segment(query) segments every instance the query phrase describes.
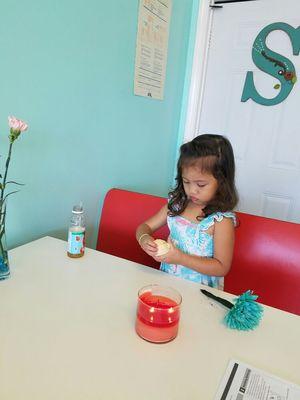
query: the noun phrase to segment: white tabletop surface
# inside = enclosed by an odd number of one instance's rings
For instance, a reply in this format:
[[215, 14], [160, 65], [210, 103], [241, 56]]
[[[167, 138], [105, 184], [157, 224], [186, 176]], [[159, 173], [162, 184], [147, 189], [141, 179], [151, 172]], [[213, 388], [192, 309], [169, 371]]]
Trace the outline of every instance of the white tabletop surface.
[[[0, 400], [112, 400], [116, 399], [165, 400], [209, 400], [213, 398], [230, 359], [235, 358], [300, 385], [300, 317], [265, 306], [264, 317], [258, 329], [248, 332], [240, 332], [226, 328], [221, 322], [226, 310], [214, 304], [200, 293], [198, 285], [140, 265], [87, 248], [85, 256], [77, 260], [66, 256], [66, 242], [46, 237], [10, 251], [11, 278], [0, 283]], [[137, 295], [138, 289], [145, 285], [156, 283], [174, 287], [183, 295], [182, 312], [178, 337], [173, 341], [166, 344], [152, 344], [138, 337], [134, 329]], [[230, 300], [231, 295], [219, 292]]]

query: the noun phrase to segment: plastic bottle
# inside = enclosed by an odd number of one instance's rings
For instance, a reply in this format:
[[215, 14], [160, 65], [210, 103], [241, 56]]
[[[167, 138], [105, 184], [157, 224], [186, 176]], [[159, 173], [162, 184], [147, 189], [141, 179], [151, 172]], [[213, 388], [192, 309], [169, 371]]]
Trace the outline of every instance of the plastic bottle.
[[84, 256], [85, 246], [85, 221], [83, 208], [81, 203], [73, 207], [68, 234], [68, 249], [67, 253], [69, 257], [74, 258], [78, 258]]

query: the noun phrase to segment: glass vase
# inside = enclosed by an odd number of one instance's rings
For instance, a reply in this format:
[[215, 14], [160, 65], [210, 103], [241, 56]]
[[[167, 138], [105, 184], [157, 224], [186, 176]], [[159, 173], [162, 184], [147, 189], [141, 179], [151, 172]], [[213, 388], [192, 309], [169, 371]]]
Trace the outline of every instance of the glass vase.
[[10, 275], [9, 262], [6, 241], [5, 231], [3, 230], [0, 234], [0, 280], [2, 280], [7, 279]]

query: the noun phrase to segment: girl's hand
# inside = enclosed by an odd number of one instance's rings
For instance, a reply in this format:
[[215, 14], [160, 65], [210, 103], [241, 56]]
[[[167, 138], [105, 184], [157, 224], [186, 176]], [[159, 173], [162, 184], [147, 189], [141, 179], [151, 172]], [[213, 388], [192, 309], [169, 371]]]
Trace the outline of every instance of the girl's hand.
[[180, 262], [182, 254], [182, 252], [177, 248], [169, 237], [168, 240], [168, 242], [170, 246], [170, 250], [165, 255], [159, 256], [154, 256], [154, 259], [159, 262], [164, 262], [170, 264], [178, 264], [182, 263]]
[[139, 243], [142, 249], [149, 255], [154, 258], [158, 250], [157, 245], [154, 241], [154, 238], [149, 234], [145, 234], [141, 239]]

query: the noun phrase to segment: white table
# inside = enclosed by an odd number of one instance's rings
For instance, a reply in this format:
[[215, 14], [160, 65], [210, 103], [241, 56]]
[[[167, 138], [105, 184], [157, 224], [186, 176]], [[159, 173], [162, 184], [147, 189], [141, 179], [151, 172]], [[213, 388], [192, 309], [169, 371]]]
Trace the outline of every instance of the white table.
[[[230, 358], [235, 358], [300, 385], [300, 317], [267, 307], [260, 328], [250, 332], [241, 332], [228, 329], [220, 322], [225, 312], [221, 306], [215, 305], [200, 293], [198, 285], [137, 264], [89, 249], [82, 259], [69, 259], [66, 254], [66, 242], [46, 237], [10, 251], [11, 278], [0, 283], [0, 400], [79, 400], [149, 399], [162, 400], [209, 400], [213, 398]], [[157, 345], [142, 340], [136, 334], [134, 328], [137, 294], [139, 288], [152, 282], [175, 287], [183, 296], [179, 336], [170, 343]], [[230, 295], [223, 293], [230, 300]]]

